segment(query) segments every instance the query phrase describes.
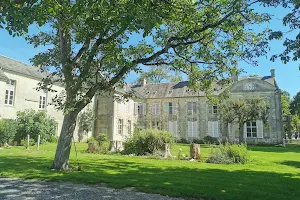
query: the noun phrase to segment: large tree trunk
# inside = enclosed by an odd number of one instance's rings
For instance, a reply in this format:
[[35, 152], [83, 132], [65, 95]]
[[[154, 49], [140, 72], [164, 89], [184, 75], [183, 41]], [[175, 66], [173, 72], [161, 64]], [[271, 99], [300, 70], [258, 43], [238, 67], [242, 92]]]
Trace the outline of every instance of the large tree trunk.
[[238, 129], [239, 133], [239, 143], [243, 143], [244, 141], [244, 129], [243, 128], [244, 124], [239, 124], [239, 131]]
[[52, 169], [59, 170], [68, 170], [69, 168], [69, 159], [73, 136], [76, 125], [76, 120], [77, 114], [73, 112], [70, 112], [70, 113], [64, 116], [63, 124], [62, 127], [58, 143], [54, 160], [52, 165]]

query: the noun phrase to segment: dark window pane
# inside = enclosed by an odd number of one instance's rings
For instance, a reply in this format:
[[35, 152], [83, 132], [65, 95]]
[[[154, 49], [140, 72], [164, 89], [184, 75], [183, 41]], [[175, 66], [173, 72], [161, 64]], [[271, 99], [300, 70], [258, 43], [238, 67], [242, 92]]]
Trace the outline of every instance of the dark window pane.
[[247, 132], [247, 137], [251, 137], [251, 133], [249, 132]]
[[252, 133], [253, 137], [257, 137], [257, 133], [255, 132]]
[[247, 128], [247, 133], [251, 133], [251, 128]]
[[256, 126], [256, 122], [252, 122], [252, 126]]
[[8, 100], [6, 98], [5, 100], [5, 104], [8, 104]]
[[13, 96], [13, 91], [10, 91], [10, 95]]
[[9, 100], [9, 104], [12, 105], [13, 105], [12, 100]]
[[10, 94], [9, 93], [8, 89], [7, 91], [6, 89], [6, 95]]
[[252, 128], [252, 132], [257, 132], [257, 128], [253, 127], [255, 128]]

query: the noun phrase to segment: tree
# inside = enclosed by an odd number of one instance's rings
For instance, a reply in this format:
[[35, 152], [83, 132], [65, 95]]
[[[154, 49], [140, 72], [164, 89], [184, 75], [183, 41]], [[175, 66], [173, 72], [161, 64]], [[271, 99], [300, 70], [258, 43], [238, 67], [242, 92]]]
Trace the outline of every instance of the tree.
[[[300, 1], [298, 0], [283, 0], [282, 2], [278, 1], [270, 0], [265, 0], [268, 2], [272, 5], [280, 3], [283, 7], [287, 7], [291, 9], [291, 13], [290, 11], [283, 19], [283, 25], [288, 27], [290, 30], [286, 32], [280, 31], [275, 31], [271, 32], [269, 38], [272, 39], [281, 39], [290, 32], [295, 31], [296, 35], [295, 39], [287, 38], [285, 40], [283, 44], [285, 48], [285, 50], [281, 53], [277, 55], [273, 55], [271, 58], [272, 61], [275, 61], [275, 59], [279, 58], [285, 63], [289, 62], [290, 60], [295, 61], [297, 61], [300, 57], [300, 30], [299, 32], [300, 26]], [[299, 66], [299, 71], [300, 69], [300, 64]]]
[[0, 146], [6, 143], [8, 143], [13, 140], [16, 134], [17, 130], [17, 125], [15, 121], [16, 120], [7, 119], [4, 119], [0, 120]]
[[292, 115], [300, 115], [300, 92], [298, 92], [295, 97], [294, 96], [290, 104], [290, 108]]
[[291, 114], [290, 107], [290, 95], [289, 93], [285, 91], [281, 91], [281, 100], [283, 115], [289, 115]]
[[267, 101], [265, 99], [261, 98], [252, 98], [248, 99], [239, 99], [237, 100], [233, 99], [229, 99], [221, 102], [219, 112], [220, 119], [227, 124], [232, 123], [236, 121], [238, 125], [239, 137], [239, 141], [242, 142], [244, 141], [243, 132], [243, 127], [245, 123], [250, 121], [257, 120], [262, 120], [266, 125], [269, 109], [269, 105]]
[[78, 117], [78, 128], [79, 126], [78, 133], [78, 138], [79, 142], [81, 142], [83, 138], [84, 134], [85, 135], [92, 130], [94, 122], [94, 113], [92, 109], [90, 108], [89, 108], [85, 111], [80, 113]]
[[[71, 144], [78, 114], [91, 100], [97, 91], [108, 92], [113, 91], [117, 87], [123, 87], [126, 75], [131, 71], [140, 72], [143, 65], [150, 66], [166, 65], [188, 75], [194, 89], [210, 90], [213, 82], [224, 83], [224, 79], [229, 80], [229, 74], [237, 67], [237, 62], [242, 60], [255, 65], [257, 64], [256, 57], [266, 54], [267, 40], [267, 30], [257, 34], [251, 29], [251, 25], [268, 22], [270, 18], [269, 14], [255, 12], [252, 6], [262, 4], [255, 0], [218, 0], [214, 1], [164, 0], [103, 0], [99, 1], [89, 0], [71, 1], [61, 0], [25, 0], [16, 5], [13, 1], [7, 0], [1, 5], [3, 18], [0, 23], [4, 24], [10, 33], [15, 32], [22, 33], [26, 32], [26, 24], [34, 24], [40, 27], [40, 32], [25, 38], [36, 47], [42, 45], [48, 45], [48, 50], [38, 54], [31, 60], [35, 66], [39, 66], [43, 70], [52, 71], [40, 83], [40, 89], [52, 91], [52, 85], [57, 83], [65, 85], [65, 93], [58, 95], [53, 101], [57, 108], [63, 110], [65, 116], [52, 168], [62, 170], [68, 169]], [[141, 36], [137, 44], [128, 43], [131, 33], [137, 33]]]
[[[292, 116], [291, 121], [291, 129], [292, 131], [297, 133], [299, 134], [300, 131], [300, 116], [296, 114]], [[298, 137], [300, 136], [298, 134]]]

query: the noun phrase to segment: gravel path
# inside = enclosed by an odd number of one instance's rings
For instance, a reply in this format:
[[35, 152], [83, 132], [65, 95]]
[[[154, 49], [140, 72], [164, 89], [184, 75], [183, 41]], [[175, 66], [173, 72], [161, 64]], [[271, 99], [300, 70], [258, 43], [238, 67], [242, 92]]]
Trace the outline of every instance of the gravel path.
[[37, 200], [60, 199], [85, 200], [91, 199], [95, 200], [97, 199], [104, 200], [122, 200], [126, 199], [131, 200], [153, 200], [151, 199], [160, 200], [183, 200], [178, 198], [173, 198], [156, 194], [149, 194], [138, 192], [133, 191], [129, 189], [115, 189], [104, 187], [100, 187], [81, 184], [65, 183], [49, 182], [30, 180], [25, 180], [13, 178], [0, 178], [0, 200]]

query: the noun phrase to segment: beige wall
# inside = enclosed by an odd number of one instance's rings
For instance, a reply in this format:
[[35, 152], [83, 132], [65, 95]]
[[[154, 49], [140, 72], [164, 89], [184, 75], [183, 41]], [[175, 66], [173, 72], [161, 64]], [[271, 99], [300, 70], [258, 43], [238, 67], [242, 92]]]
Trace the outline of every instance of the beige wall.
[[[14, 102], [14, 106], [8, 105], [4, 105], [5, 97], [5, 93], [7, 86], [6, 82], [0, 81], [0, 114], [2, 118], [15, 119], [18, 111], [23, 111], [27, 109], [39, 110], [39, 103], [40, 95], [43, 94], [43, 91], [38, 91], [34, 88], [37, 88], [39, 81], [38, 79], [18, 74], [15, 74], [10, 72], [4, 71], [4, 74], [10, 79], [16, 81], [15, 89]], [[57, 133], [59, 136], [61, 128], [63, 119], [63, 114], [61, 111], [57, 111], [52, 105], [47, 105], [45, 109], [48, 115], [52, 117], [56, 120], [58, 124], [58, 128]], [[56, 93], [47, 92], [47, 104], [51, 103], [52, 98], [57, 94], [61, 92], [65, 88], [54, 85], [53, 89], [57, 91]]]

